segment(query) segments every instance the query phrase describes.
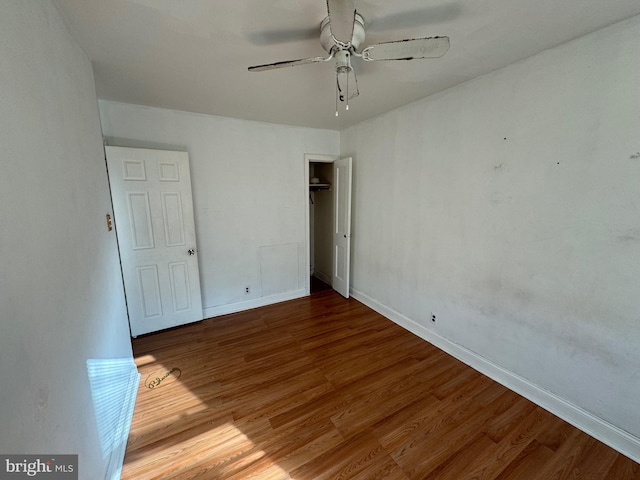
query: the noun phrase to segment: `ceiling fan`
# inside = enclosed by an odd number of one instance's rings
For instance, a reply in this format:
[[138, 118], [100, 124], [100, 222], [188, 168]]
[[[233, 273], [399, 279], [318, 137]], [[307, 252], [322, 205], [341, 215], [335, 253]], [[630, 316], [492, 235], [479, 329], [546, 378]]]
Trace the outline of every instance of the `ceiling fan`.
[[351, 63], [351, 56], [361, 57], [364, 61], [407, 60], [430, 58], [438, 58], [444, 55], [450, 47], [449, 37], [442, 36], [408, 39], [370, 45], [360, 50], [359, 49], [365, 38], [365, 22], [362, 16], [355, 10], [355, 0], [326, 0], [328, 15], [320, 24], [320, 43], [329, 56], [325, 57], [314, 57], [296, 60], [285, 61], [248, 67], [248, 71], [263, 71], [329, 61], [335, 58], [336, 84], [336, 116], [338, 116], [338, 101], [345, 103], [345, 110], [349, 109], [349, 100], [359, 95], [356, 75]]

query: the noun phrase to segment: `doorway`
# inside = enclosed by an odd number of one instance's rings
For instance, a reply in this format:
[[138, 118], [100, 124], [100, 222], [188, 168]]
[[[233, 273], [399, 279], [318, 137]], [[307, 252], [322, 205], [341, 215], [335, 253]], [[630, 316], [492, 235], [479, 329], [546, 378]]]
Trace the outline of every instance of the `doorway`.
[[345, 297], [349, 298], [350, 228], [351, 194], [351, 158], [341, 158], [336, 156], [316, 155], [305, 155], [305, 193], [309, 196], [304, 200], [308, 206], [305, 213], [306, 225], [308, 280], [306, 287], [307, 294], [332, 288]]
[[333, 269], [333, 234], [332, 230], [334, 209], [334, 192], [332, 188], [334, 184], [333, 173], [333, 163], [315, 162], [309, 162], [309, 224], [310, 258], [309, 262], [312, 291], [319, 289], [323, 290], [323, 284], [332, 287]]

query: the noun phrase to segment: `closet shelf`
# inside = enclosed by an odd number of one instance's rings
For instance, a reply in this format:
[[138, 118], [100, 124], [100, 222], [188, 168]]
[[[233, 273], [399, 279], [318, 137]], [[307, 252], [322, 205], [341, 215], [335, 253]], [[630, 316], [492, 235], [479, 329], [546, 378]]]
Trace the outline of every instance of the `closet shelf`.
[[327, 190], [331, 188], [331, 184], [327, 183], [321, 183], [311, 184], [310, 182], [309, 187], [310, 191], [325, 190]]

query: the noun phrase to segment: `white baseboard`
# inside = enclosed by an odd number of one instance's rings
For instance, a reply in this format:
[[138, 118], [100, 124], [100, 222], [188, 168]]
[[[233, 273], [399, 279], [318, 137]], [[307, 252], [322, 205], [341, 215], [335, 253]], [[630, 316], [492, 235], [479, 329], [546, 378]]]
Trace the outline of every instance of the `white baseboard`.
[[351, 288], [351, 296], [379, 313], [483, 374], [521, 395], [562, 419], [635, 461], [640, 463], [640, 438], [633, 435], [588, 412], [556, 395], [534, 384], [514, 373], [460, 345], [453, 342], [424, 327], [413, 320], [379, 302], [366, 294]]
[[242, 311], [290, 300], [303, 297], [309, 294], [304, 289], [299, 289], [297, 290], [269, 296], [256, 298], [245, 301], [229, 304], [211, 307], [207, 307], [203, 308], [203, 315], [205, 319]]

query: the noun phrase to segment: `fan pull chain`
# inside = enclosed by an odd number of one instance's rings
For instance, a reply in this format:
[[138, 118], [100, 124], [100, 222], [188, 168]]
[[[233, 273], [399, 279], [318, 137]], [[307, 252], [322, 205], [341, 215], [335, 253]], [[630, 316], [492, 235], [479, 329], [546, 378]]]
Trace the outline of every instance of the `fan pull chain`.
[[336, 87], [335, 106], [335, 116], [338, 117], [339, 115], [338, 110], [338, 106], [339, 88], [339, 84], [337, 74], [336, 77]]
[[349, 109], [349, 79], [350, 75], [349, 74], [350, 70], [348, 68], [347, 72], [346, 83], [346, 105], [345, 110], [348, 111]]

